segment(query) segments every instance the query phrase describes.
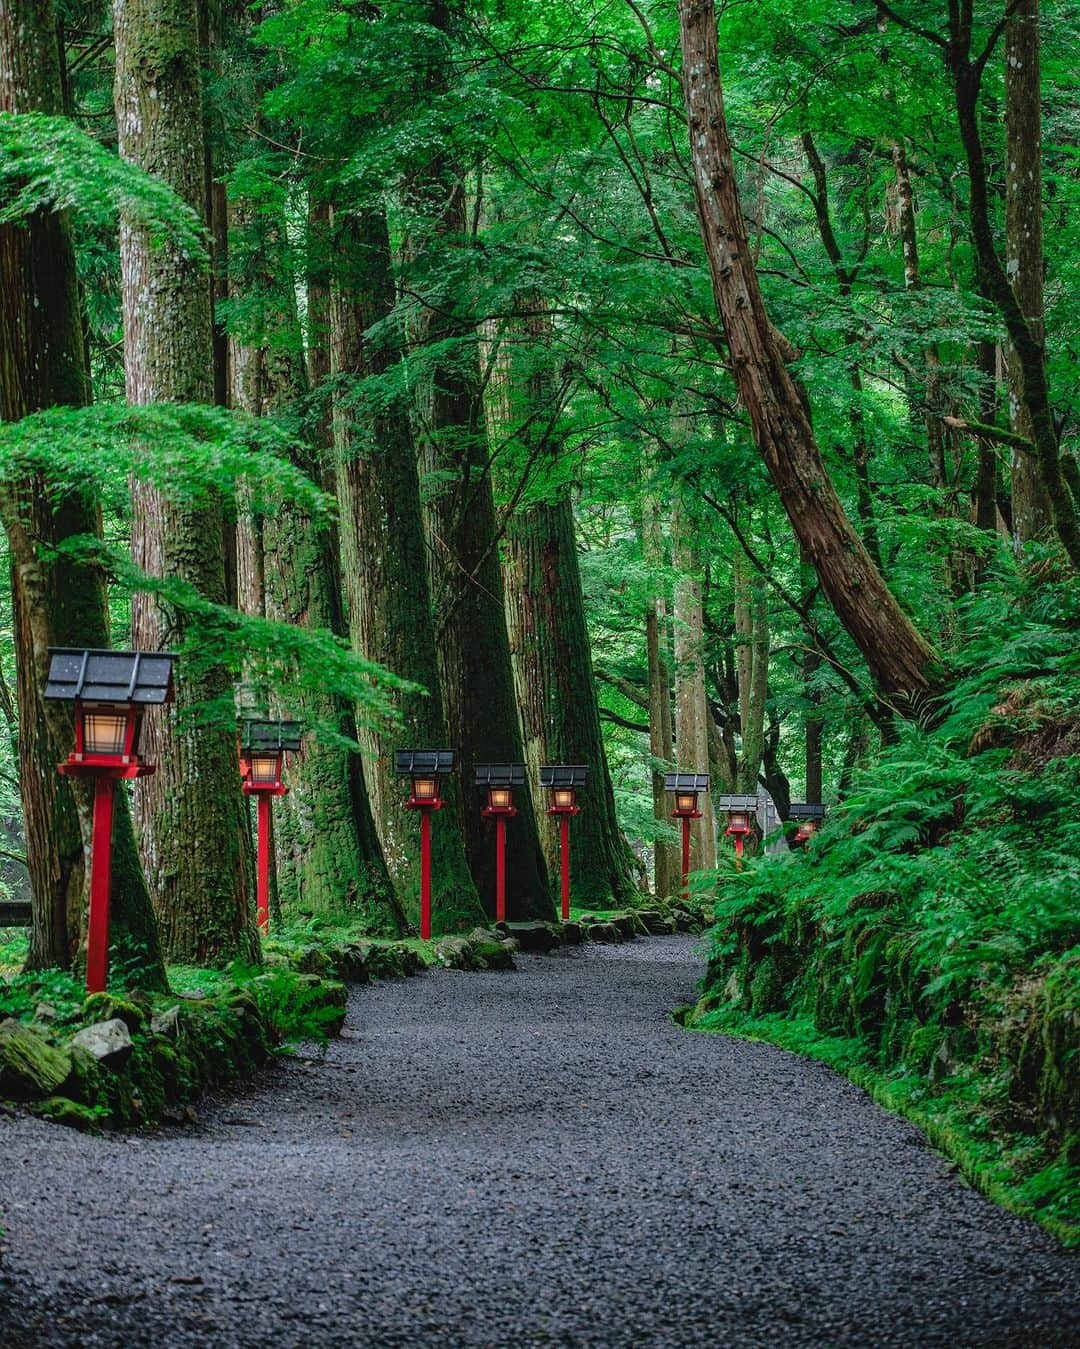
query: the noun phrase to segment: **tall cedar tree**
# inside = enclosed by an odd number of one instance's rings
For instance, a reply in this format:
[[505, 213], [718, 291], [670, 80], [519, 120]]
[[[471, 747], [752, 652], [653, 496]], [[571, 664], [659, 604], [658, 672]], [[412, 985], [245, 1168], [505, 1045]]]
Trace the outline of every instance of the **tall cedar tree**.
[[[477, 762], [524, 762], [525, 756], [517, 709], [498, 550], [499, 541], [484, 415], [478, 334], [473, 316], [456, 312], [452, 297], [442, 293], [431, 297], [424, 335], [432, 352], [424, 468], [439, 486], [427, 503], [429, 558], [441, 680], [451, 738], [460, 751], [466, 806], [464, 813], [466, 851], [472, 876], [488, 912], [494, 911], [496, 854], [494, 821], [480, 815], [480, 796], [473, 784]], [[507, 911], [512, 918], [551, 918], [554, 913], [529, 784], [514, 793], [518, 813], [507, 833]], [[440, 148], [414, 189], [416, 214], [427, 216], [424, 245], [459, 257], [449, 272], [457, 271], [469, 245], [465, 190], [461, 171]], [[431, 0], [427, 7], [429, 23], [442, 34], [449, 34], [452, 16], [444, 0]], [[448, 77], [447, 61], [435, 56], [429, 75], [431, 89], [443, 88]]]
[[[355, 917], [369, 932], [397, 936], [403, 927], [373, 821], [360, 759], [340, 743], [308, 736], [289, 763], [289, 794], [278, 803], [273, 826], [279, 900], [285, 909]], [[295, 298], [293, 256], [287, 240], [285, 221], [247, 210], [242, 204], [229, 215], [235, 236], [244, 240], [244, 275], [232, 279], [231, 294], [239, 300], [254, 286], [266, 315], [257, 344], [230, 343], [233, 404], [257, 416], [296, 413], [309, 391]], [[263, 519], [241, 509], [238, 520], [238, 600], [243, 611], [306, 628], [335, 629], [339, 607], [334, 593], [339, 581], [331, 535], [297, 506], [285, 502], [278, 511]], [[357, 730], [352, 709], [336, 696], [314, 688], [296, 705], [270, 707], [274, 716], [294, 718], [353, 739]], [[299, 436], [293, 440], [294, 463], [313, 481], [322, 479], [320, 447]]]
[[751, 423], [754, 439], [801, 544], [839, 618], [862, 653], [879, 688], [902, 713], [911, 714], [943, 684], [938, 657], [898, 604], [845, 512], [821, 456], [805, 405], [785, 361], [788, 345], [768, 319], [753, 262], [735, 178], [732, 146], [724, 112], [718, 57], [714, 0], [679, 0], [684, 89], [698, 216], [717, 307], [722, 321], [736, 384]]
[[[617, 824], [613, 789], [603, 741], [581, 583], [573, 507], [565, 485], [559, 485], [545, 498], [513, 509], [506, 527], [503, 575], [514, 677], [530, 780], [535, 783], [542, 763], [585, 764], [590, 770], [579, 799], [584, 811], [573, 828], [573, 891], [579, 906], [616, 907], [636, 897], [632, 856]], [[560, 400], [552, 365], [553, 326], [548, 307], [537, 292], [522, 292], [516, 305], [524, 317], [511, 323], [509, 340], [498, 354], [496, 374], [489, 381], [489, 420], [492, 436], [509, 436], [516, 430], [530, 464], [556, 462], [561, 450], [558, 435]], [[537, 817], [549, 874], [558, 875], [560, 864], [560, 828], [557, 818], [545, 813]]]
[[[617, 907], [633, 900], [637, 894], [628, 847], [617, 825], [612, 784], [603, 742], [581, 586], [572, 506], [564, 491], [560, 499], [533, 503], [513, 516], [507, 528], [505, 571], [508, 622], [518, 699], [531, 781], [537, 782], [540, 763], [587, 764], [586, 787], [578, 794], [582, 812], [571, 830], [573, 896], [580, 907]], [[546, 814], [540, 817], [542, 843], [550, 872], [557, 875], [560, 856], [558, 819]]]
[[[181, 677], [173, 713], [148, 722], [145, 750], [159, 769], [136, 790], [136, 816], [143, 858], [167, 954], [174, 959], [203, 962], [233, 957], [258, 960], [259, 950], [249, 899], [246, 810], [240, 793], [235, 734], [198, 718], [199, 712], [231, 700], [229, 672], [217, 665], [196, 676]], [[115, 103], [120, 155], [166, 182], [201, 218], [205, 200], [205, 156], [197, 5], [190, 0], [114, 0], [114, 35], [116, 54]], [[120, 229], [126, 393], [129, 403], [142, 405], [168, 401], [210, 403], [214, 395], [210, 293], [206, 262], [189, 255], [171, 239], [153, 240], [145, 224], [124, 215]], [[154, 486], [134, 485], [132, 546], [134, 561], [152, 576], [180, 578], [213, 602], [226, 602], [222, 505], [212, 494], [197, 504], [176, 505]], [[133, 644], [153, 650], [183, 638], [184, 619], [150, 595], [135, 595], [132, 613]]]
[[[53, 551], [67, 539], [99, 533], [99, 513], [90, 493], [49, 494], [44, 476], [36, 471], [13, 485], [0, 496], [10, 552], [19, 711], [19, 776], [33, 898], [28, 966], [71, 966], [81, 946], [93, 789], [88, 782], [59, 777], [55, 768], [74, 743], [70, 710], [42, 699], [50, 644], [104, 648], [111, 643], [103, 577]], [[10, 421], [54, 405], [83, 406], [90, 401], [71, 229], [66, 214], [40, 209], [22, 226], [0, 225], [0, 415]], [[64, 110], [54, 5], [23, 0], [0, 0], [0, 112], [59, 114]], [[166, 987], [156, 927], [136, 849], [128, 797], [121, 789], [115, 801], [112, 894], [113, 971], [146, 988]]]
[[[404, 808], [404, 782], [393, 773], [394, 751], [397, 747], [444, 748], [451, 744], [443, 708], [428, 587], [416, 453], [404, 400], [367, 406], [339, 377], [334, 417], [342, 560], [351, 638], [356, 649], [427, 691], [397, 695], [398, 727], [362, 727], [361, 741], [368, 753], [366, 772], [384, 853], [401, 904], [414, 924], [419, 919], [418, 828]], [[369, 331], [390, 316], [395, 300], [388, 230], [383, 210], [374, 208], [357, 215], [335, 214], [333, 296], [331, 306], [331, 365], [334, 375], [349, 380], [382, 375], [401, 360], [390, 336], [374, 340]], [[474, 924], [484, 916], [463, 850], [463, 820], [457, 783], [448, 779], [443, 786], [444, 807], [432, 829], [433, 930], [449, 931]]]

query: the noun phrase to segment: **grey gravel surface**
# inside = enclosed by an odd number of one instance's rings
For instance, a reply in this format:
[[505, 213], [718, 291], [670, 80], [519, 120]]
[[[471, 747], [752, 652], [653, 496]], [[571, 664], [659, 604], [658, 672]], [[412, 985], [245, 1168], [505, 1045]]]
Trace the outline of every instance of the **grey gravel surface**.
[[345, 1035], [321, 1061], [290, 1061], [265, 1072], [251, 1091], [211, 1103], [195, 1126], [135, 1137], [87, 1137], [27, 1118], [0, 1121], [0, 1204], [8, 1233], [0, 1283], [0, 1345], [51, 1346], [495, 1346], [1077, 1345], [1080, 1341], [1079, 1265], [1032, 1226], [999, 1210], [962, 1184], [912, 1127], [881, 1112], [858, 1090], [823, 1067], [766, 1046], [685, 1032], [664, 1020], [668, 1009], [690, 998], [701, 969], [691, 938], [662, 938], [521, 959], [517, 974], [437, 974], [353, 992]]

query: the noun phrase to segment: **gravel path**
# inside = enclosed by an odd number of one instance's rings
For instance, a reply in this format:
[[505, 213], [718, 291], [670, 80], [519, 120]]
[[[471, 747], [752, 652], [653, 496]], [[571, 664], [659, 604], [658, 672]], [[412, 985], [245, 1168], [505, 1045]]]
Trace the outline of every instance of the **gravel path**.
[[345, 1034], [321, 1062], [290, 1061], [263, 1074], [252, 1091], [212, 1104], [197, 1126], [139, 1137], [89, 1138], [30, 1119], [0, 1120], [0, 1205], [8, 1232], [0, 1291], [0, 1345], [8, 1346], [214, 1346], [503, 1346], [1074, 1345], [1080, 1342], [1080, 1266], [1031, 1226], [1002, 1212], [961, 1184], [912, 1127], [881, 1112], [862, 1093], [823, 1067], [766, 1046], [688, 1033], [664, 1021], [667, 1009], [689, 999], [700, 970], [690, 938], [665, 938], [522, 959], [518, 974], [438, 974], [354, 992]]

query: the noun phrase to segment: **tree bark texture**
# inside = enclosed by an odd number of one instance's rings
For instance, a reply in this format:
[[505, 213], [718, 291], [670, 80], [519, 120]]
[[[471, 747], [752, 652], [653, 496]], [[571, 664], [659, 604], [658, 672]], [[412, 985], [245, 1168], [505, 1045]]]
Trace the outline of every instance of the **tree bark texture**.
[[[526, 761], [518, 715], [506, 618], [476, 330], [448, 306], [433, 309], [425, 337], [441, 348], [433, 361], [428, 431], [423, 448], [424, 468], [440, 485], [427, 502], [427, 525], [440, 676], [451, 738], [460, 750], [466, 805], [464, 815], [466, 849], [470, 870], [486, 910], [495, 911], [495, 822], [480, 815], [481, 796], [473, 785], [476, 763]], [[507, 906], [513, 918], [552, 918], [553, 909], [534, 808], [532, 783], [514, 793], [518, 813], [507, 829]], [[451, 175], [443, 175], [444, 207], [437, 232], [450, 248], [458, 244], [467, 229], [463, 185]]]
[[[507, 528], [504, 576], [507, 592], [507, 621], [530, 780], [536, 783], [540, 763], [587, 764], [587, 784], [577, 797], [584, 810], [571, 826], [573, 897], [577, 907], [617, 908], [637, 898], [630, 852], [617, 824], [612, 785], [603, 743], [582, 594], [572, 506], [565, 495], [556, 501], [535, 503], [513, 516]], [[549, 873], [557, 876], [560, 856], [558, 818], [544, 813], [538, 821]]]
[[[404, 809], [409, 783], [393, 773], [394, 748], [443, 748], [454, 744], [445, 719], [432, 620], [416, 456], [404, 395], [394, 404], [367, 402], [356, 387], [338, 390], [334, 418], [343, 571], [351, 637], [357, 651], [423, 688], [424, 692], [395, 695], [399, 726], [360, 727], [372, 806], [387, 863], [399, 901], [412, 924], [419, 922], [419, 833], [417, 817]], [[336, 273], [331, 304], [331, 367], [334, 375], [360, 379], [384, 375], [400, 358], [400, 351], [370, 338], [368, 329], [389, 315], [395, 301], [387, 223], [380, 210], [360, 216], [335, 216]], [[462, 798], [458, 780], [443, 782], [444, 808], [431, 824], [433, 930], [451, 931], [473, 925], [484, 916], [463, 848]]]
[[[57, 775], [57, 766], [74, 746], [71, 708], [42, 700], [50, 644], [102, 648], [111, 644], [103, 576], [52, 552], [68, 538], [100, 533], [98, 506], [89, 493], [47, 494], [45, 476], [35, 472], [13, 485], [0, 499], [9, 544], [17, 669], [19, 775], [32, 893], [29, 968], [70, 967], [81, 949], [92, 820], [93, 784]], [[39, 211], [22, 227], [0, 225], [0, 417], [7, 422], [55, 405], [82, 406], [90, 401], [73, 244], [67, 215]], [[0, 0], [0, 112], [61, 114], [64, 100], [53, 3]], [[148, 988], [166, 987], [156, 926], [134, 842], [128, 795], [122, 788], [115, 797], [111, 925], [113, 975]]]
[[[1040, 0], [1019, 0], [1005, 32], [1006, 146], [1006, 271], [1019, 307], [1035, 341], [1042, 348], [1044, 341], [1042, 210]], [[1049, 536], [1053, 527], [1053, 511], [1034, 456], [1013, 445], [1010, 462], [1014, 536], [1018, 545]], [[1018, 354], [1011, 346], [1008, 354], [1010, 423], [1013, 431], [1027, 439], [1034, 440], [1032, 420], [1024, 399], [1023, 372]]]
[[[280, 901], [286, 913], [317, 913], [352, 918], [374, 934], [397, 936], [403, 929], [403, 917], [388, 876], [369, 803], [360, 757], [341, 745], [307, 735], [287, 765], [288, 794], [275, 803], [274, 860]], [[239, 605], [247, 612], [302, 628], [333, 630], [338, 605], [334, 593], [338, 577], [329, 534], [293, 503], [282, 502], [279, 510], [262, 519], [241, 508], [238, 520]], [[259, 345], [231, 341], [234, 404], [257, 416], [289, 413], [309, 392], [284, 221], [252, 220], [241, 204], [234, 213], [234, 225], [267, 232], [264, 250], [258, 240], [246, 253], [246, 272], [268, 299]], [[286, 707], [269, 698], [272, 716], [297, 719], [308, 728], [321, 727], [353, 739], [357, 731], [352, 709], [338, 696], [313, 688], [295, 705]], [[294, 463], [313, 481], [323, 475], [319, 448], [296, 439]], [[243, 293], [243, 281], [233, 291]]]
[[845, 512], [823, 462], [807, 415], [766, 313], [753, 265], [735, 179], [732, 148], [724, 114], [718, 59], [714, 0], [679, 0], [684, 80], [698, 214], [716, 302], [725, 332], [734, 375], [758, 447], [797, 536], [806, 551], [839, 618], [865, 658], [878, 687], [909, 716], [942, 681], [938, 658], [892, 595]]
[[[203, 723], [192, 713], [231, 698], [230, 678], [224, 667], [211, 667], [192, 677], [179, 670], [177, 703], [165, 713], [147, 719], [143, 749], [159, 770], [135, 788], [136, 818], [143, 859], [168, 956], [199, 963], [231, 957], [258, 960], [259, 949], [250, 902], [246, 812], [240, 792], [235, 737], [231, 731]], [[198, 41], [198, 8], [193, 0], [113, 0], [116, 59], [115, 100], [120, 155], [165, 181], [201, 217], [205, 198], [205, 158]], [[205, 262], [189, 257], [173, 239], [152, 240], [145, 226], [125, 215], [120, 228], [126, 392], [131, 405], [176, 401], [211, 403], [214, 393], [209, 279]], [[136, 482], [133, 491], [132, 551], [135, 562], [152, 576], [177, 576], [214, 603], [226, 602], [222, 504], [214, 497], [194, 506], [173, 503], [157, 488]], [[183, 638], [184, 621], [149, 595], [135, 595], [132, 606], [133, 644], [147, 650], [174, 644]]]

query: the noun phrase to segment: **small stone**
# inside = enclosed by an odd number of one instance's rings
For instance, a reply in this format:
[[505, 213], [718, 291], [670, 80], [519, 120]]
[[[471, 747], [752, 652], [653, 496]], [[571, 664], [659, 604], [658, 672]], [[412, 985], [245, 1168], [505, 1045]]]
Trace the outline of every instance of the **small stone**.
[[42, 1002], [36, 1005], [34, 1016], [36, 1020], [44, 1022], [50, 1022], [56, 1019], [57, 1013], [57, 1009], [53, 1004], [46, 1002]]
[[151, 1020], [151, 1030], [154, 1034], [176, 1039], [179, 1032], [180, 1016], [181, 1010], [179, 1004], [175, 1004], [159, 1015], [154, 1015]]
[[85, 1027], [72, 1037], [71, 1043], [89, 1052], [100, 1063], [113, 1070], [121, 1068], [131, 1056], [134, 1046], [127, 1026], [119, 1017]]

